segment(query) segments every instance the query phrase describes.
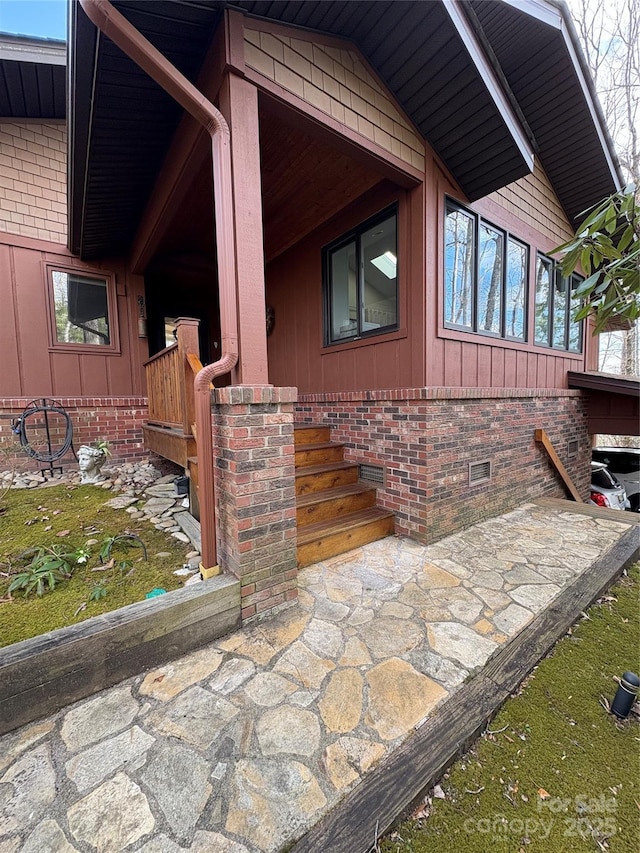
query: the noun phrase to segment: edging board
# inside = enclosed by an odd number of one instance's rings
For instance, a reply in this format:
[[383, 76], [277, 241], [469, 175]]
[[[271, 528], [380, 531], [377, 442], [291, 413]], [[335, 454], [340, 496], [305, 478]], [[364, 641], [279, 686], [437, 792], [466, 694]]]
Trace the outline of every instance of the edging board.
[[233, 577], [222, 575], [192, 586], [133, 604], [64, 628], [0, 649], [0, 736], [10, 731], [154, 666], [186, 653], [232, 631], [240, 625], [240, 582]]
[[383, 761], [342, 801], [290, 848], [290, 853], [317, 853], [324, 850], [333, 853], [367, 853], [376, 848], [377, 838], [384, 834], [400, 814], [419, 796], [436, 782], [459, 755], [463, 753], [481, 732], [489, 720], [540, 660], [575, 622], [581, 612], [604, 592], [625, 568], [640, 557], [640, 527], [631, 527], [613, 547], [582, 574], [514, 638], [496, 651], [477, 675], [465, 683], [429, 715], [423, 725]]

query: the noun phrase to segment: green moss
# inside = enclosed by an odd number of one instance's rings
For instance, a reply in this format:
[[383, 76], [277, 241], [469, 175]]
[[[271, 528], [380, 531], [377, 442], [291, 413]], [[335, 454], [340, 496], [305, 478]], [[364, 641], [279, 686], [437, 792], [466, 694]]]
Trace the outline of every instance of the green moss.
[[442, 853], [462, 850], [466, 853], [577, 853], [607, 850], [613, 853], [637, 850], [640, 798], [638, 751], [640, 728], [636, 717], [620, 723], [602, 707], [601, 696], [612, 702], [617, 686], [613, 679], [627, 669], [639, 673], [640, 633], [638, 618], [639, 565], [612, 589], [604, 603], [591, 607], [588, 614], [539, 666], [523, 690], [507, 702], [488, 728], [496, 734], [483, 736], [474, 749], [457, 762], [441, 784], [446, 798], [433, 800], [430, 816], [422, 820], [408, 820], [379, 845], [382, 853]]
[[[182, 587], [182, 581], [172, 573], [182, 565], [187, 548], [143, 519], [136, 521], [123, 511], [106, 507], [105, 502], [113, 495], [93, 486], [69, 487], [57, 486], [31, 490], [12, 490], [2, 500], [0, 559], [0, 646], [5, 646], [144, 599], [146, 593], [156, 587], [172, 590]], [[21, 592], [15, 593], [12, 601], [6, 601], [10, 578], [5, 575], [11, 566], [15, 567], [17, 556], [30, 547], [61, 545], [70, 551], [84, 546], [88, 539], [96, 539], [100, 543], [90, 548], [92, 558], [87, 565], [78, 566], [72, 579], [64, 582], [40, 598], [33, 596], [25, 599]], [[98, 554], [100, 545], [105, 538], [122, 534], [125, 530], [139, 536], [147, 547], [149, 561], [143, 562], [140, 548], [132, 548], [125, 554], [114, 547], [114, 555], [132, 561], [133, 572], [123, 579], [117, 569], [106, 572], [91, 570], [99, 565]], [[97, 581], [105, 581], [108, 590], [107, 595], [98, 601], [88, 602], [91, 590]], [[156, 553], [171, 553], [171, 558], [156, 558]], [[56, 535], [64, 531], [70, 531], [62, 536]]]

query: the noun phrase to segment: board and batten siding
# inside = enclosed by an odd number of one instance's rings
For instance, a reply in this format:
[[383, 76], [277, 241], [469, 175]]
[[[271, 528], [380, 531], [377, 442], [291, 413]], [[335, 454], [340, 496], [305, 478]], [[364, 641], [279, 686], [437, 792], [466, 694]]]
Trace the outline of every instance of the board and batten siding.
[[355, 51], [323, 43], [314, 37], [314, 41], [251, 29], [252, 22], [246, 21], [244, 33], [245, 64], [264, 77], [306, 102], [413, 168], [423, 172], [425, 163], [424, 142], [390, 98], [380, 83], [366, 67]]
[[[266, 302], [276, 310], [273, 333], [268, 339], [269, 381], [276, 386], [285, 385], [298, 387], [300, 394], [347, 390], [411, 387], [425, 385], [425, 303], [423, 263], [424, 200], [421, 186], [411, 191], [402, 190], [386, 182], [382, 182], [328, 222], [318, 228], [266, 266]], [[322, 248], [356, 225], [394, 202], [398, 202], [398, 254], [403, 259], [399, 267], [399, 331], [325, 347], [323, 337]]]
[[[136, 299], [144, 293], [143, 278], [130, 273], [122, 262], [108, 262], [88, 266], [70, 255], [62, 246], [0, 233], [0, 390], [0, 397], [115, 397], [145, 394], [142, 362], [147, 358], [147, 339], [138, 337]], [[84, 352], [58, 350], [50, 345], [47, 265], [96, 274], [102, 270], [115, 275], [120, 352], [101, 352], [101, 347], [87, 346]]]
[[0, 231], [62, 244], [66, 243], [67, 229], [66, 166], [66, 125], [59, 122], [14, 122], [2, 121], [0, 125]]

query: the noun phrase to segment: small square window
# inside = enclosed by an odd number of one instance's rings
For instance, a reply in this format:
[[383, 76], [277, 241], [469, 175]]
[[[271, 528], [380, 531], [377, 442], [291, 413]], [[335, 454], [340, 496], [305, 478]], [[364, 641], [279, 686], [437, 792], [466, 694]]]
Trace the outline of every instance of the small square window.
[[53, 347], [62, 347], [66, 349], [83, 349], [87, 347], [114, 350], [118, 348], [116, 323], [115, 294], [113, 279], [110, 275], [95, 275], [57, 268], [48, 268], [48, 278], [51, 342]]

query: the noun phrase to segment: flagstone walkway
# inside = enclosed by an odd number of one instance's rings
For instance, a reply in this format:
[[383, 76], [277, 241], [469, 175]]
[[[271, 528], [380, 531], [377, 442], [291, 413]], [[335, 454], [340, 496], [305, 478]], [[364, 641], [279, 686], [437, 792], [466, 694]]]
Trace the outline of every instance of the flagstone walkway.
[[0, 853], [115, 853], [122, 850], [155, 853], [270, 853], [299, 837], [411, 733], [438, 703], [455, 700], [456, 687], [486, 663], [493, 651], [519, 631], [629, 530], [629, 524], [530, 504], [429, 546], [394, 536], [305, 569], [300, 574], [300, 605], [254, 627], [239, 631], [181, 659], [127, 681], [0, 739]]

